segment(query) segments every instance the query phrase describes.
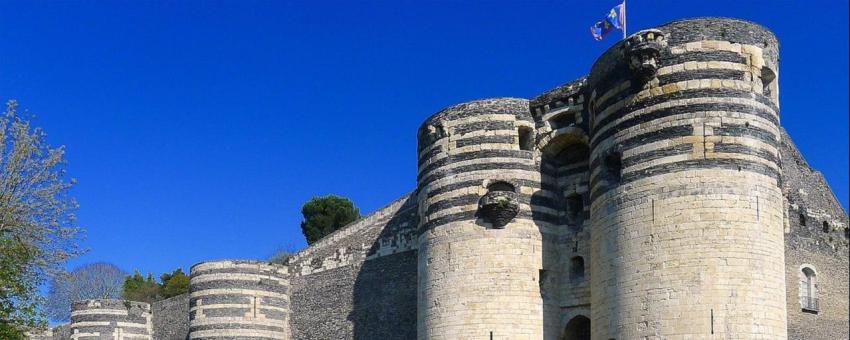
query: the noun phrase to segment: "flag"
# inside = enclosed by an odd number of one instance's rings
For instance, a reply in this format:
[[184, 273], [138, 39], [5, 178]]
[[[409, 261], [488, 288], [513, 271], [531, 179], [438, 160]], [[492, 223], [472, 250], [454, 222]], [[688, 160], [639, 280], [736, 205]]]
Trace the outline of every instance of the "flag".
[[596, 41], [600, 41], [611, 31], [615, 29], [625, 30], [624, 29], [626, 21], [625, 12], [625, 3], [621, 3], [610, 10], [604, 19], [600, 20], [590, 27], [591, 32]]

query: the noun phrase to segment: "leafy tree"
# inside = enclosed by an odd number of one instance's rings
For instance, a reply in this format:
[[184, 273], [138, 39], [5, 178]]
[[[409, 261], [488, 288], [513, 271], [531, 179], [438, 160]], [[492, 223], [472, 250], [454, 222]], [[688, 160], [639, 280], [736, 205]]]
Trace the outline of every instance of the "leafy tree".
[[112, 263], [98, 262], [81, 266], [68, 273], [56, 276], [51, 282], [47, 299], [47, 308], [48, 316], [53, 320], [61, 322], [69, 321], [71, 303], [82, 300], [93, 299], [111, 299], [121, 297], [123, 283], [126, 273]]
[[160, 278], [162, 283], [161, 288], [161, 294], [162, 298], [168, 298], [189, 292], [189, 277], [183, 273], [182, 269], [179, 268], [169, 274], [169, 273], [162, 274]]
[[347, 198], [334, 195], [319, 197], [314, 197], [307, 201], [302, 207], [302, 215], [305, 217], [301, 224], [301, 228], [308, 244], [312, 244], [323, 237], [360, 218], [359, 210], [354, 205], [352, 201]]
[[128, 300], [145, 302], [150, 303], [189, 292], [189, 277], [179, 268], [172, 272], [160, 275], [160, 283], [156, 282], [152, 274], [148, 273], [144, 278], [138, 270], [132, 275], [125, 278], [123, 286], [123, 298]]
[[59, 272], [62, 263], [81, 252], [77, 245], [79, 231], [74, 214], [78, 204], [68, 193], [75, 181], [67, 177], [65, 170], [64, 147], [53, 148], [47, 144], [45, 132], [39, 128], [33, 128], [27, 120], [18, 113], [16, 101], [7, 101], [5, 113], [0, 114], [0, 338], [9, 339], [21, 337], [21, 331], [36, 326], [44, 325], [45, 315], [39, 311], [39, 306], [43, 301], [38, 294], [38, 287], [51, 275]]
[[37, 295], [30, 293], [36, 290], [35, 283], [38, 279], [31, 277], [34, 273], [25, 266], [31, 261], [28, 249], [14, 239], [0, 239], [0, 280], [4, 285], [0, 290], [0, 339], [24, 339], [23, 329], [44, 326], [43, 319], [37, 308], [39, 300]]
[[155, 281], [152, 275], [149, 272], [146, 278], [142, 276], [138, 270], [136, 270], [133, 275], [126, 277], [124, 281], [122, 297], [127, 300], [137, 301], [151, 303], [159, 300], [160, 290], [160, 286]]

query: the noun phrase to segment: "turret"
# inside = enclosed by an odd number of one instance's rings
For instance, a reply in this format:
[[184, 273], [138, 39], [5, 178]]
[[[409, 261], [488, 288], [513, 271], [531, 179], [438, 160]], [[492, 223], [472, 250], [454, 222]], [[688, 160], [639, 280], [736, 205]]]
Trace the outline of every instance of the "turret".
[[217, 339], [224, 337], [231, 339], [252, 339], [256, 338], [280, 340], [289, 340], [291, 336], [290, 328], [289, 279], [287, 267], [258, 261], [246, 261], [225, 260], [199, 263], [190, 268], [190, 324], [189, 339]]
[[543, 339], [543, 306], [539, 284], [543, 255], [541, 231], [534, 221], [530, 204], [532, 193], [540, 189], [540, 174], [534, 160], [534, 123], [528, 110], [528, 100], [501, 98], [468, 102], [445, 109], [428, 119], [419, 130], [419, 148], [418, 194], [420, 223], [418, 233], [418, 338], [426, 339]]
[[125, 300], [107, 299], [99, 299], [97, 300], [85, 300], [73, 302], [71, 306], [70, 339], [102, 340], [129, 339], [140, 340], [152, 340], [151, 307], [146, 303]]

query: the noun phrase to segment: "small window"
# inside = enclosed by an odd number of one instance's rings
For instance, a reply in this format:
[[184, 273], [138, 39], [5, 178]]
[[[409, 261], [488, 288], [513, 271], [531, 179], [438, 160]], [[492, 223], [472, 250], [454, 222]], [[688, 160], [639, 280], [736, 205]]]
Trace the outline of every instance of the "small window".
[[799, 216], [799, 222], [801, 226], [806, 226], [806, 217], [804, 213], [800, 213]]
[[515, 192], [515, 186], [510, 183], [503, 181], [497, 181], [488, 185], [487, 188], [488, 192], [503, 191]]
[[761, 72], [761, 78], [763, 89], [763, 95], [770, 97], [773, 95], [772, 90], [773, 81], [774, 81], [776, 77], [773, 71], [769, 67], [763, 66]]
[[570, 264], [570, 280], [574, 282], [580, 281], [584, 279], [585, 273], [585, 266], [583, 258], [580, 256], [576, 256], [571, 259]]
[[830, 226], [828, 222], [827, 221], [823, 221], [822, 225], [822, 229], [824, 233], [829, 233], [830, 231]]
[[581, 225], [583, 221], [584, 209], [584, 204], [582, 196], [579, 194], [573, 194], [566, 198], [567, 223], [571, 225]]
[[622, 174], [622, 165], [621, 154], [618, 152], [612, 152], [605, 157], [604, 162], [605, 172], [609, 180], [615, 182], [619, 182], [621, 178]]
[[802, 271], [800, 287], [800, 301], [802, 309], [805, 311], [817, 313], [819, 310], [819, 303], [817, 295], [817, 276], [815, 270], [812, 268], [807, 266], [802, 268]]
[[519, 145], [521, 150], [529, 151], [533, 151], [534, 146], [533, 129], [526, 127], [518, 127], [519, 141]]

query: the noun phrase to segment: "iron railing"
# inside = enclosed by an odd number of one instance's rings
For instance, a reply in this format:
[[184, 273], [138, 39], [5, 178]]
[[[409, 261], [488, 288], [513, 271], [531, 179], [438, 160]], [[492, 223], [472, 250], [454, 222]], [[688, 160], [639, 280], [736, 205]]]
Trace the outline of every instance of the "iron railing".
[[801, 296], [803, 297], [800, 297], [800, 301], [802, 308], [803, 309], [809, 311], [819, 311], [819, 303], [818, 298], [805, 296]]

